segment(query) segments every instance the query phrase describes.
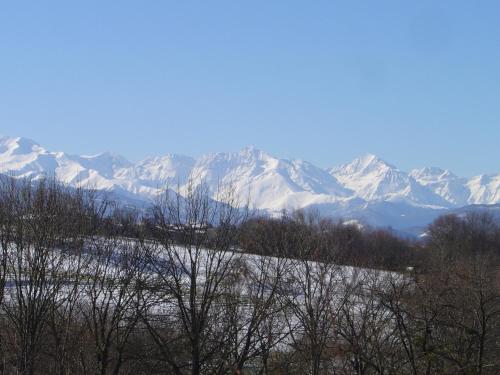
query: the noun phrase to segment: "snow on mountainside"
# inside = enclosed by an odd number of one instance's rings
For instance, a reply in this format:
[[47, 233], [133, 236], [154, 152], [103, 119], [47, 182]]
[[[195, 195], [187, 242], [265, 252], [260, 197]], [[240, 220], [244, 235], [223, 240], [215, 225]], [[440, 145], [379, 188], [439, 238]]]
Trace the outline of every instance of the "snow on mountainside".
[[392, 202], [403, 201], [410, 204], [440, 207], [448, 207], [449, 203], [445, 201], [442, 197], [418, 183], [415, 179], [406, 173], [387, 163], [374, 155], [368, 154], [349, 163], [338, 167], [332, 168], [329, 172], [345, 186], [355, 192], [357, 196], [369, 201], [390, 201]]
[[195, 164], [195, 159], [181, 155], [170, 154], [160, 157], [155, 157], [149, 158], [138, 163], [134, 166], [115, 175], [116, 179], [133, 181], [139, 186], [143, 186], [152, 189], [156, 189], [164, 187], [176, 188], [179, 185], [184, 185], [188, 181], [191, 171]]
[[218, 153], [202, 156], [197, 162], [192, 171], [191, 176], [196, 180], [202, 180], [206, 182], [211, 190], [215, 192], [219, 185], [228, 186], [242, 199], [249, 198], [252, 208], [277, 212], [284, 208], [291, 209], [302, 208], [311, 204], [321, 202], [330, 202], [350, 196], [351, 192], [339, 185], [337, 181], [325, 171], [303, 161], [295, 160], [278, 159], [252, 147], [248, 147], [237, 153]]
[[487, 204], [496, 203], [500, 202], [500, 175], [481, 175], [468, 180], [466, 187], [470, 190], [471, 194], [468, 200], [468, 204]]
[[420, 169], [416, 169], [410, 172], [410, 176], [411, 176], [422, 185], [427, 187], [453, 205], [459, 206], [467, 204], [471, 193], [469, 189], [466, 187], [467, 181], [465, 178], [460, 178], [458, 177], [448, 170], [443, 170], [439, 168], [429, 167]]
[[195, 159], [187, 156], [171, 155], [150, 158], [134, 164], [118, 155], [104, 153], [93, 156], [78, 156], [60, 152], [51, 152], [35, 142], [25, 138], [0, 137], [0, 173], [18, 177], [27, 177], [38, 179], [44, 176], [54, 176], [67, 184], [111, 191], [130, 200], [146, 201], [155, 197], [166, 187], [183, 190], [190, 179], [205, 182], [214, 195], [219, 186], [229, 186], [242, 203], [249, 199], [251, 207], [271, 213], [276, 213], [283, 209], [314, 208], [325, 214], [360, 220], [375, 225], [390, 225], [397, 227], [419, 225], [440, 213], [469, 204], [500, 204], [500, 175], [480, 176], [469, 179], [457, 177], [450, 172], [436, 168], [424, 168], [407, 173], [373, 155], [366, 155], [351, 162], [328, 170], [321, 169], [305, 161], [289, 159], [281, 159], [251, 147], [232, 153], [211, 153]]
[[54, 176], [58, 179], [73, 186], [82, 186], [109, 190], [115, 187], [114, 176], [118, 171], [132, 167], [132, 164], [122, 157], [106, 153], [93, 156], [75, 156], [60, 152], [50, 152], [35, 142], [25, 138], [17, 138], [1, 137], [0, 142], [0, 172], [17, 177], [27, 177], [38, 179], [44, 176]]
[[468, 205], [481, 204], [495, 204], [500, 202], [500, 175], [481, 175], [469, 179], [458, 177], [448, 170], [444, 170], [437, 168], [425, 168], [414, 170], [409, 174], [413, 177], [421, 184], [427, 187], [457, 207]]

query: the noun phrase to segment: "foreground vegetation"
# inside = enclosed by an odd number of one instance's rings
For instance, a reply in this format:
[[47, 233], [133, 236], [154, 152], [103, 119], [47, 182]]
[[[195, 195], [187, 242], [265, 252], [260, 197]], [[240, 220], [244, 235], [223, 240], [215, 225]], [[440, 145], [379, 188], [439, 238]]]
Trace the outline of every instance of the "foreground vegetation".
[[499, 283], [500, 229], [489, 215], [471, 213], [465, 217], [445, 216], [430, 225], [424, 242], [405, 241], [384, 230], [363, 229], [299, 212], [274, 219], [250, 216], [236, 205], [229, 193], [212, 202], [203, 187], [188, 189], [185, 199], [168, 192], [143, 215], [122, 208], [95, 192], [70, 189], [53, 181], [1, 181], [0, 193], [0, 372], [7, 374], [409, 374], [496, 374], [500, 372], [500, 287]]

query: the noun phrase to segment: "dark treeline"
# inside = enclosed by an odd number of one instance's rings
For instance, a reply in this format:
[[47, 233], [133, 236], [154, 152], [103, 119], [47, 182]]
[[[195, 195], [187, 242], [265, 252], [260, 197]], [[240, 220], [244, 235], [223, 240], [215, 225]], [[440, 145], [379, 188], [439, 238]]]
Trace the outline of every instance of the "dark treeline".
[[389, 229], [374, 229], [327, 218], [321, 218], [318, 214], [299, 211], [290, 215], [284, 214], [278, 219], [264, 217], [247, 219], [240, 229], [240, 246], [247, 252], [268, 256], [284, 256], [292, 258], [302, 257], [300, 250], [293, 245], [297, 235], [306, 231], [313, 237], [317, 237], [318, 241], [315, 252], [311, 256], [313, 260], [334, 261], [339, 264], [390, 270], [403, 270], [410, 266], [422, 263], [422, 251], [416, 251], [417, 247], [414, 242], [400, 238]]
[[92, 191], [69, 188], [50, 179], [38, 182], [5, 179], [0, 182], [0, 374], [343, 374], [500, 374], [500, 226], [487, 214], [469, 213], [463, 217], [443, 216], [430, 225], [422, 241], [405, 241], [389, 231], [348, 225], [301, 211], [276, 218], [251, 217], [228, 192], [212, 200], [203, 185], [189, 187], [181, 197], [168, 190], [145, 214], [122, 208], [103, 195]]

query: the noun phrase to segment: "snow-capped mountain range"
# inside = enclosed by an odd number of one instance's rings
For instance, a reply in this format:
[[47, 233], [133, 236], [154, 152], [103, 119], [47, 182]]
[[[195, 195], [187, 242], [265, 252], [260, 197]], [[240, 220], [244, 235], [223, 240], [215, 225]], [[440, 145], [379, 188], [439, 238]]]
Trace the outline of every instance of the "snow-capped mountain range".
[[491, 205], [500, 204], [500, 175], [482, 175], [471, 178], [458, 177], [449, 171], [436, 168], [426, 168], [413, 170], [408, 173], [397, 168], [374, 155], [365, 155], [346, 164], [325, 170], [305, 161], [278, 158], [250, 146], [236, 153], [214, 153], [204, 155], [197, 159], [180, 155], [168, 155], [150, 158], [137, 163], [131, 163], [121, 156], [105, 152], [94, 156], [81, 156], [49, 151], [31, 139], [16, 137], [0, 137], [0, 173], [16, 177], [28, 177], [36, 179], [46, 176], [52, 176], [72, 186], [80, 186], [111, 191], [119, 195], [142, 201], [152, 200], [166, 187], [183, 189], [190, 180], [197, 182], [204, 181], [215, 196], [219, 186], [229, 186], [243, 202], [248, 200], [252, 208], [273, 214], [284, 210], [315, 208], [324, 214], [365, 221], [371, 224], [404, 228], [423, 225], [440, 214], [469, 205]]

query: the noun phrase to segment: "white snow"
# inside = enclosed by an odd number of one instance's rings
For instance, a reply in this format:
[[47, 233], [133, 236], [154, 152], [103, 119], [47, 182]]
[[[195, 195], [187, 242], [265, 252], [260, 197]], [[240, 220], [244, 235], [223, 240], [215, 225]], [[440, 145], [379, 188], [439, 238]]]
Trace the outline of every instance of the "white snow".
[[435, 211], [461, 207], [468, 204], [500, 204], [500, 175], [482, 175], [468, 179], [456, 176], [449, 171], [438, 168], [422, 168], [407, 173], [373, 155], [368, 154], [343, 165], [326, 170], [302, 160], [280, 159], [250, 146], [238, 152], [206, 154], [196, 159], [180, 155], [169, 155], [154, 157], [133, 164], [120, 155], [105, 153], [92, 156], [80, 156], [59, 152], [51, 152], [35, 142], [25, 138], [0, 137], [0, 173], [21, 177], [41, 178], [45, 176], [53, 176], [72, 186], [80, 186], [119, 192], [144, 200], [152, 199], [167, 187], [184, 191], [190, 178], [206, 183], [214, 196], [219, 186], [229, 186], [242, 203], [249, 201], [252, 208], [275, 214], [284, 209], [316, 208], [323, 212], [343, 215], [358, 220], [360, 212], [379, 220], [381, 215], [386, 215], [392, 210], [393, 217], [412, 217], [412, 212], [421, 216], [422, 210]]

